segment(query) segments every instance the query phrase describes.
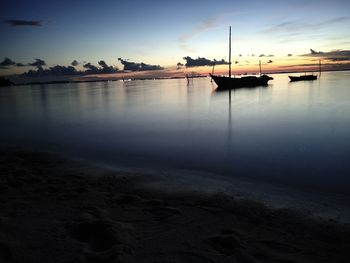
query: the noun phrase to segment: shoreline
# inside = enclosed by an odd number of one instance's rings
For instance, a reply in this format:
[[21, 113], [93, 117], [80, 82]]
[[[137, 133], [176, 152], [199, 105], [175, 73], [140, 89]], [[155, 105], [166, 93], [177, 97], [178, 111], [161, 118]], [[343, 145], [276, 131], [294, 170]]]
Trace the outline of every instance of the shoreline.
[[[0, 229], [0, 260], [8, 262], [210, 262], [345, 262], [349, 258], [350, 226], [334, 220], [312, 219], [299, 211], [291, 209], [275, 209], [245, 197], [233, 197], [219, 191], [206, 193], [168, 184], [169, 188], [162, 191], [153, 185], [158, 179], [145, 181], [145, 175], [112, 170], [85, 162], [72, 160], [50, 153], [10, 150], [1, 152], [0, 159], [1, 178]], [[179, 187], [181, 191], [167, 191]]]
[[[86, 78], [88, 79], [83, 79], [77, 80], [69, 79], [46, 81], [40, 81], [20, 82], [16, 83], [14, 80], [19, 77], [16, 75], [4, 75], [0, 77], [4, 78], [8, 78], [15, 83], [14, 84], [6, 87], [17, 86], [39, 85], [50, 84], [56, 84], [85, 83], [108, 82], [122, 81], [123, 82], [145, 80], [165, 80], [182, 79], [186, 79], [186, 73], [184, 76], [162, 77], [145, 77], [127, 78], [122, 76], [113, 78], [103, 78], [89, 77], [89, 75], [84, 75], [80, 77]], [[263, 74], [273, 75], [278, 74], [293, 74], [310, 73], [314, 73], [318, 71], [308, 70], [310, 71], [289, 71], [267, 72]], [[350, 67], [349, 69], [332, 69], [324, 70], [321, 72], [343, 72], [350, 71]], [[194, 77], [197, 78], [205, 78], [209, 77], [210, 72]], [[260, 73], [250, 73], [248, 74], [243, 73], [235, 75], [239, 76], [253, 75], [257, 75]], [[78, 77], [73, 75], [72, 77]], [[38, 78], [37, 76], [33, 78]], [[44, 76], [47, 77], [49, 76]]]
[[253, 177], [245, 178], [241, 176], [230, 176], [209, 171], [181, 168], [181, 169], [168, 166], [155, 166], [155, 164], [132, 165], [130, 162], [126, 163], [111, 164], [91, 159], [77, 158], [72, 155], [66, 157], [71, 160], [84, 163], [89, 163], [105, 169], [124, 173], [140, 175], [140, 179], [136, 182], [134, 187], [138, 189], [175, 194], [201, 193], [208, 194], [222, 193], [228, 196], [239, 199], [247, 199], [260, 202], [269, 207], [277, 209], [292, 209], [300, 212], [314, 219], [335, 221], [348, 224], [350, 223], [350, 197], [346, 192], [340, 191], [341, 192], [326, 191], [322, 188], [311, 189], [305, 186], [301, 187], [297, 185], [279, 182], [267, 181], [263, 181]]

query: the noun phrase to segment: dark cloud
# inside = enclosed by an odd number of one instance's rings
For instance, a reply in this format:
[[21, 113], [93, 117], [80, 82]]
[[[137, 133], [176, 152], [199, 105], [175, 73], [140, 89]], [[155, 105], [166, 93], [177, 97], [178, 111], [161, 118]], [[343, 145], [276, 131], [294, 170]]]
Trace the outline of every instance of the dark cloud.
[[25, 20], [4, 20], [3, 22], [13, 27], [24, 26], [41, 27], [42, 25], [42, 21]]
[[323, 52], [318, 52], [312, 49], [310, 49], [310, 50], [311, 53], [309, 53], [313, 55], [318, 54], [323, 54]]
[[24, 67], [28, 65], [21, 63], [17, 63], [9, 58], [7, 56], [0, 64], [0, 68], [7, 68], [15, 66], [18, 67]]
[[140, 69], [141, 65], [138, 63], [133, 62], [129, 62], [125, 60], [121, 59], [123, 58], [118, 58], [118, 59], [122, 64], [124, 66], [124, 70], [136, 71], [140, 71]]
[[74, 67], [79, 65], [80, 64], [77, 60], [73, 60], [71, 63], [72, 67], [73, 65]]
[[266, 55], [263, 54], [259, 55], [259, 57], [266, 57], [264, 56]]
[[225, 59], [219, 60], [215, 60], [217, 59], [211, 60], [210, 60], [206, 58], [202, 57], [198, 57], [197, 59], [194, 59], [188, 56], [183, 58], [186, 62], [185, 66], [188, 67], [206, 66], [212, 66], [215, 62], [215, 65], [225, 65], [229, 63], [224, 60]]
[[86, 70], [86, 72], [90, 72], [89, 71], [93, 72], [97, 72], [98, 70], [98, 68], [94, 65], [93, 65], [89, 62], [83, 65], [83, 66]]
[[83, 65], [83, 66], [86, 70], [86, 71], [82, 73], [89, 74], [97, 74], [110, 73], [114, 73], [118, 72], [118, 68], [114, 68], [113, 66], [108, 66], [105, 61], [102, 60], [98, 62], [98, 63], [100, 67], [98, 67], [94, 65], [89, 62]]
[[16, 62], [13, 61], [9, 58], [8, 57], [4, 58], [4, 60], [0, 63], [0, 67], [5, 68], [3, 67], [8, 67], [16, 65]]
[[46, 65], [46, 62], [44, 60], [36, 58], [34, 62], [32, 63], [27, 64], [30, 66], [38, 67], [38, 68]]
[[29, 71], [22, 74], [23, 76], [32, 77], [52, 76], [56, 76], [73, 75], [77, 75], [83, 73], [78, 71], [73, 67], [71, 66], [63, 66], [57, 65], [52, 67], [51, 67], [48, 69], [43, 69], [41, 66], [36, 69], [38, 70], [29, 70]]
[[102, 60], [97, 63], [103, 68], [108, 68], [109, 67], [104, 60]]
[[286, 55], [289, 57], [294, 56], [291, 54]]
[[235, 61], [235, 64], [238, 64], [239, 62], [240, 61]]
[[92, 74], [113, 73], [117, 73], [118, 69], [108, 65], [105, 61], [102, 60], [98, 62], [100, 68], [90, 63], [87, 63], [82, 66], [86, 69], [83, 71], [78, 71], [75, 67], [71, 66], [64, 66], [58, 65], [44, 69], [42, 66], [46, 65], [45, 61], [38, 59], [33, 63], [29, 64], [29, 65], [38, 67], [36, 70], [29, 70], [21, 75], [30, 77], [53, 76], [62, 76], [81, 75]]
[[271, 60], [270, 60], [266, 63], [270, 63], [269, 64], [274, 62]]
[[177, 64], [177, 69], [179, 69], [183, 67], [185, 65], [183, 63], [179, 62]]
[[337, 61], [350, 61], [350, 50], [336, 50], [328, 52], [316, 51], [314, 49], [310, 49], [310, 53], [302, 55], [303, 56], [319, 58], [325, 59], [327, 60], [336, 62]]
[[275, 56], [271, 54], [266, 57], [273, 57]]
[[108, 66], [105, 61], [102, 60], [97, 63], [102, 67], [100, 68], [99, 69], [99, 73], [116, 73], [118, 70], [118, 68], [114, 68], [113, 66]]
[[156, 70], [160, 70], [164, 69], [164, 68], [158, 65], [154, 65], [146, 64], [142, 62], [141, 63], [133, 62], [128, 61], [121, 58], [118, 58], [118, 59], [124, 67], [124, 70], [131, 71], [139, 71]]
[[239, 54], [239, 57], [242, 57], [242, 54]]
[[58, 76], [65, 75], [75, 75], [80, 73], [73, 67], [71, 66], [63, 66], [57, 65], [53, 67], [51, 67], [49, 68], [48, 73], [50, 73], [50, 75], [60, 75]]

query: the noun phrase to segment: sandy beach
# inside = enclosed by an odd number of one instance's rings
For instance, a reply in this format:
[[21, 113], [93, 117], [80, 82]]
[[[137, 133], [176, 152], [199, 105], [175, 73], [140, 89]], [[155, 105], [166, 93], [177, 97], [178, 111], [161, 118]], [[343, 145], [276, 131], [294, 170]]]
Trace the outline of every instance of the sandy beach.
[[177, 193], [144, 189], [134, 186], [145, 180], [146, 175], [114, 171], [83, 162], [73, 161], [50, 153], [17, 151], [1, 151], [0, 162], [0, 262], [152, 262], [156, 263], [175, 262], [347, 262], [350, 257], [350, 234], [349, 225], [330, 220], [321, 220], [311, 219], [299, 212], [288, 209], [272, 209], [259, 202], [248, 200], [239, 200], [221, 193], [205, 193], [197, 192]]

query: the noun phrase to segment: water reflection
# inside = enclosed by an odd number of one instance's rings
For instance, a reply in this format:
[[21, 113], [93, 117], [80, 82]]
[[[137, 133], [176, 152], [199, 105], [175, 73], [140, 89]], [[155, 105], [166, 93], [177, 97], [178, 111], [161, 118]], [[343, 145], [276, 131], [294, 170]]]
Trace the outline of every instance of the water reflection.
[[241, 176], [264, 180], [273, 180], [284, 183], [325, 186], [340, 189], [350, 186], [348, 175], [350, 150], [350, 106], [348, 102], [350, 95], [346, 73], [323, 73], [320, 81], [305, 83], [289, 83], [287, 75], [276, 75], [272, 84], [267, 87], [261, 87], [218, 92], [208, 78], [196, 78], [188, 86], [185, 79], [168, 80], [64, 84], [20, 87], [1, 89], [0, 120], [3, 124], [1, 140], [48, 150], [56, 150], [75, 156], [97, 160], [111, 164], [130, 163], [134, 165], [164, 166], [209, 171], [223, 174], [227, 176]]

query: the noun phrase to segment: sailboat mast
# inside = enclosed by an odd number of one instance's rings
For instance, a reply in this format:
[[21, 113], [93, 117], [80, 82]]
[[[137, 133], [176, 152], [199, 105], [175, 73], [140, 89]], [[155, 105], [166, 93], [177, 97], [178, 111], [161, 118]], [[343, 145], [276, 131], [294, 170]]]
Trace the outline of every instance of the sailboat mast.
[[319, 75], [321, 75], [321, 60], [319, 60]]
[[229, 32], [229, 77], [231, 77], [231, 27], [230, 25]]
[[259, 67], [260, 77], [262, 73], [261, 68], [261, 60], [259, 60]]

